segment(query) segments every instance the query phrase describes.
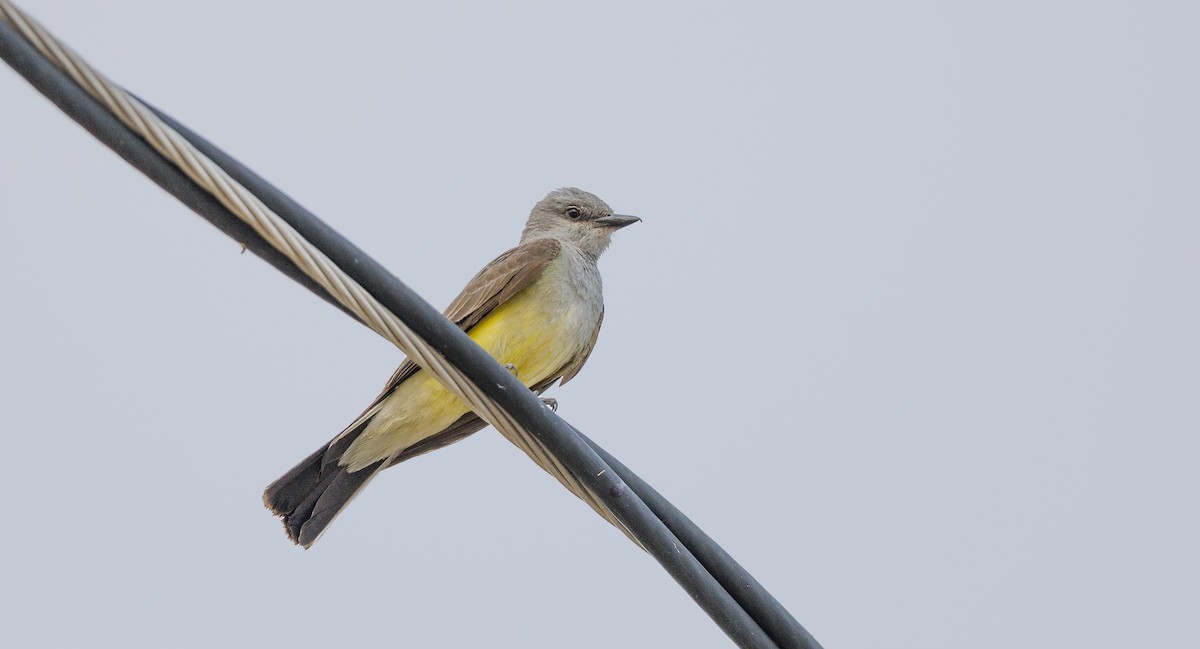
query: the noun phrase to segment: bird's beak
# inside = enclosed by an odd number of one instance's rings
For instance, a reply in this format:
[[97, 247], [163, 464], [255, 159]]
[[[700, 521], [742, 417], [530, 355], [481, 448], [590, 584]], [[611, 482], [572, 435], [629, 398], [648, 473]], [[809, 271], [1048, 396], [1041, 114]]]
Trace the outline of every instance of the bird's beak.
[[597, 224], [615, 230], [622, 228], [642, 220], [640, 217], [614, 214], [609, 216], [599, 218], [594, 221]]

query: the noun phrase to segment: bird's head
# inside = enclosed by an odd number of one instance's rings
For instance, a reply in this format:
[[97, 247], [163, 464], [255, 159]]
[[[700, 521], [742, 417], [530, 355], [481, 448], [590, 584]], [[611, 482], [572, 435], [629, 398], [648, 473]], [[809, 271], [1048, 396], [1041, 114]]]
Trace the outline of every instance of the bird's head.
[[637, 217], [614, 214], [611, 208], [602, 200], [593, 194], [576, 188], [567, 187], [554, 190], [534, 206], [522, 235], [521, 242], [544, 237], [551, 237], [574, 244], [582, 251], [598, 258], [610, 244], [612, 233], [621, 228], [641, 220]]

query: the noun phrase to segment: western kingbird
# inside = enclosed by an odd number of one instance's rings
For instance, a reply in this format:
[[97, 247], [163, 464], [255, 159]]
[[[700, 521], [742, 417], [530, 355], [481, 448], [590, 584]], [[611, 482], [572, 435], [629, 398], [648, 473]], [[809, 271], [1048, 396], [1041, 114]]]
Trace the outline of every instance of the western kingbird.
[[[597, 339], [604, 313], [601, 278], [596, 261], [610, 244], [612, 233], [641, 219], [617, 214], [597, 196], [573, 187], [553, 191], [533, 207], [517, 246], [494, 259], [471, 280], [444, 313], [535, 393], [540, 394], [560, 379], [563, 385], [579, 373]], [[486, 423], [412, 360], [406, 358], [368, 408], [342, 432], [265, 489], [264, 504], [281, 518], [290, 540], [309, 548], [339, 513], [380, 470], [460, 440], [482, 428]]]

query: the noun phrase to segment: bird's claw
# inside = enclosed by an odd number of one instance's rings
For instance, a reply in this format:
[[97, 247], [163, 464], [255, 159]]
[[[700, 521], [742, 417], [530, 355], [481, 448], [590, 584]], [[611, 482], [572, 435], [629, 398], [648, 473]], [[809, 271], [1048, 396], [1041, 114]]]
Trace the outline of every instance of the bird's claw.
[[557, 411], [558, 403], [555, 398], [547, 397], [540, 397], [540, 398], [544, 405], [545, 405], [555, 412]]

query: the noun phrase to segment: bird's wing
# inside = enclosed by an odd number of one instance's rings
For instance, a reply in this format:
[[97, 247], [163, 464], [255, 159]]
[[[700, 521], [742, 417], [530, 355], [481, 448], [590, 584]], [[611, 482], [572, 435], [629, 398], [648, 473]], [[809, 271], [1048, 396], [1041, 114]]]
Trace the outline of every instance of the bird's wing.
[[[561, 245], [556, 239], [542, 238], [527, 242], [507, 251], [489, 263], [473, 277], [443, 314], [465, 331], [469, 331], [493, 310], [533, 283], [560, 251]], [[377, 413], [384, 400], [406, 380], [415, 374], [420, 368], [412, 359], [406, 358], [389, 379], [377, 397], [347, 428], [329, 443], [325, 456], [327, 462], [335, 462], [364, 429], [363, 425]], [[452, 443], [476, 431], [481, 425], [468, 421], [459, 420], [448, 429], [431, 437], [424, 446], [424, 452]], [[468, 413], [465, 418], [473, 417], [474, 413]]]
[[[496, 308], [533, 283], [559, 253], [562, 245], [555, 239], [543, 238], [524, 243], [505, 252], [488, 264], [472, 279], [444, 312], [445, 316], [467, 332]], [[386, 384], [368, 411], [389, 395], [405, 380], [417, 372], [419, 366], [410, 359], [405, 359]]]

